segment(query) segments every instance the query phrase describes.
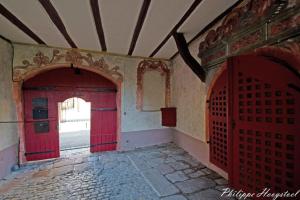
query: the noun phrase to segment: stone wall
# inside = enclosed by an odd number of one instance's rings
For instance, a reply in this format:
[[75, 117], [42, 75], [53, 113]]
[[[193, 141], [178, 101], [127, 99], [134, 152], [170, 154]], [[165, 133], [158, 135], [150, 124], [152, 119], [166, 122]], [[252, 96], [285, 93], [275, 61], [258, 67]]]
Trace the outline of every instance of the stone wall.
[[18, 128], [16, 112], [13, 96], [12, 89], [13, 85], [12, 80], [12, 65], [13, 49], [10, 43], [0, 38], [0, 79], [1, 83], [0, 92], [0, 178], [9, 173], [10, 169], [17, 161], [17, 156], [18, 132], [17, 133]]

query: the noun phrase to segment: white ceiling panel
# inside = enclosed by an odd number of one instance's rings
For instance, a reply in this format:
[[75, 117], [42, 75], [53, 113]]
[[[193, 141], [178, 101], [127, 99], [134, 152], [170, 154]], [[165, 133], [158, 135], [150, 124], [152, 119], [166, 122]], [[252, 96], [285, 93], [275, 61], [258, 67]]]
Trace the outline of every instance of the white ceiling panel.
[[127, 54], [129, 49], [134, 30], [135, 28], [143, 1], [141, 0], [99, 0], [100, 11], [104, 33], [107, 47], [107, 51], [116, 53]]
[[[98, 38], [90, 5], [88, 0], [52, 0], [51, 2], [57, 11], [65, 26], [69, 35], [77, 46], [84, 49], [97, 50], [101, 50], [100, 43], [98, 42]], [[70, 2], [71, 4], [73, 6], [70, 6]]]
[[173, 37], [171, 37], [168, 41], [160, 50], [155, 56], [156, 57], [160, 58], [164, 58], [169, 59], [172, 55], [173, 57], [173, 54], [177, 52], [177, 48], [176, 43]]
[[186, 37], [187, 40], [194, 36], [199, 32], [207, 25], [211, 22], [222, 13], [236, 2], [239, 0], [225, 0], [227, 1], [221, 0], [204, 0], [198, 7], [198, 9], [192, 13], [192, 14], [179, 29], [178, 32], [189, 33]]
[[1, 35], [8, 39], [12, 41], [17, 42], [27, 43], [36, 44], [36, 42], [30, 37], [9, 21], [4, 17], [1, 14], [0, 16], [0, 27], [1, 27], [0, 31], [0, 35]]
[[[134, 32], [144, 0], [98, 0], [103, 29], [107, 48], [107, 52], [123, 54], [125, 55], [128, 53]], [[194, 0], [152, 0], [151, 2], [133, 52], [133, 56], [139, 56], [148, 57], [161, 43], [179, 21], [194, 2]], [[71, 38], [80, 49], [101, 50], [101, 46], [98, 37], [89, 0], [50, 0], [63, 22]], [[43, 7], [38, 0], [0, 0], [3, 5], [39, 37], [49, 46], [66, 47], [70, 47], [66, 40], [52, 21]], [[178, 32], [183, 32], [185, 37], [188, 42], [206, 26], [227, 9], [239, 0], [203, 0], [179, 28]], [[0, 34], [15, 42], [32, 43], [37, 43], [4, 17], [0, 15]], [[170, 58], [177, 50], [176, 44], [173, 38], [170, 38], [153, 57], [160, 58]]]
[[149, 56], [152, 52], [161, 42], [172, 29], [179, 21], [193, 2], [193, 0], [152, 0], [147, 15], [135, 48], [133, 55], [142, 56]]
[[24, 1], [16, 0], [1, 0], [1, 3], [9, 10], [26, 25], [46, 43], [47, 45], [61, 47], [70, 47], [64, 38], [53, 23], [44, 9], [41, 5], [38, 0], [22, 0]]

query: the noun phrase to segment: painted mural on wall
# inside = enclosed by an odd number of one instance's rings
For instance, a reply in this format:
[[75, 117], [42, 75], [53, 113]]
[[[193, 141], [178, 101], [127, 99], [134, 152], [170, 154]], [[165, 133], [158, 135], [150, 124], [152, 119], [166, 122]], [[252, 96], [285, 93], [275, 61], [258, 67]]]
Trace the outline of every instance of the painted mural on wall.
[[[123, 56], [106, 53], [91, 51], [76, 49], [69, 49], [48, 47], [40, 45], [31, 45], [14, 43], [14, 54], [13, 61], [14, 83], [19, 86], [24, 78], [29, 77], [33, 74], [33, 76], [44, 70], [49, 70], [60, 67], [69, 67], [72, 62], [75, 68], [79, 63], [81, 68], [101, 74], [105, 74], [108, 76], [120, 85], [121, 97], [121, 132], [132, 132], [137, 131], [163, 128], [161, 125], [161, 112], [139, 112], [136, 108], [136, 104], [137, 78], [136, 74], [139, 63], [144, 60], [144, 58]], [[170, 63], [165, 60], [160, 60], [169, 67]], [[150, 59], [154, 61], [160, 61], [155, 59]]]
[[81, 66], [89, 68], [112, 77], [117, 81], [122, 81], [123, 77], [119, 70], [119, 66], [111, 67], [105, 62], [104, 57], [98, 58], [94, 58], [92, 54], [88, 53], [84, 54], [77, 50], [72, 49], [67, 51], [63, 52], [57, 49], [53, 49], [51, 57], [46, 55], [42, 51], [38, 51], [32, 59], [32, 61], [26, 59], [22, 61], [23, 65], [21, 66], [15, 66], [13, 76], [14, 81], [18, 81], [23, 80], [28, 73], [32, 73], [32, 71], [39, 70], [44, 67], [49, 66], [60, 64], [64, 64], [77, 66]]
[[290, 49], [292, 40], [294, 44], [292, 44], [293, 48], [300, 45], [297, 36], [300, 32], [300, 1], [290, 0], [248, 0], [228, 14], [223, 20], [219, 26], [209, 31], [208, 32], [204, 40], [199, 44], [198, 55], [202, 62], [202, 64], [208, 68], [225, 61], [227, 57], [251, 51], [260, 47], [279, 45], [284, 47], [286, 44], [286, 49]]
[[145, 109], [144, 107], [145, 99], [147, 96], [147, 94], [145, 94], [145, 86], [146, 84], [150, 85], [151, 83], [145, 81], [144, 76], [145, 76], [147, 72], [154, 71], [158, 72], [163, 78], [164, 76], [164, 85], [158, 86], [158, 88], [153, 88], [157, 90], [161, 90], [164, 92], [164, 96], [165, 100], [164, 99], [164, 104], [160, 105], [155, 105], [156, 109], [158, 109], [158, 110], [162, 107], [168, 107], [170, 104], [170, 89], [171, 91], [170, 84], [170, 71], [169, 67], [163, 62], [161, 61], [145, 60], [144, 60], [139, 63], [137, 70], [137, 102], [136, 106], [138, 111], [144, 111]]

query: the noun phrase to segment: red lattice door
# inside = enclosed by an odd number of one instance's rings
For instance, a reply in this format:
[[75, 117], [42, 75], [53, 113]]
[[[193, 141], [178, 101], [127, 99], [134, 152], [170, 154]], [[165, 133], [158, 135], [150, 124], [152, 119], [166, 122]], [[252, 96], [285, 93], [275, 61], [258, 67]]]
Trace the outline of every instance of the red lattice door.
[[300, 183], [300, 109], [300, 81], [299, 76], [292, 72], [286, 67], [262, 57], [254, 56], [240, 56], [229, 59], [228, 65], [230, 84], [230, 93], [233, 97], [232, 108], [232, 116], [236, 126], [233, 126], [233, 163], [231, 163], [232, 169], [229, 175], [230, 182], [233, 187], [237, 189], [242, 189], [248, 192], [254, 192], [261, 191], [265, 188], [270, 188], [272, 192], [298, 191]]
[[227, 88], [227, 70], [224, 70], [213, 86], [209, 101], [209, 130], [210, 152], [210, 161], [217, 166], [226, 171], [228, 170], [228, 137], [227, 130], [228, 132], [227, 123], [227, 93], [228, 95]]
[[46, 159], [59, 157], [59, 137], [57, 127], [58, 120], [57, 113], [57, 109], [54, 95], [46, 91], [24, 90], [24, 111], [25, 116], [24, 120], [25, 124], [25, 156], [28, 161]]
[[91, 107], [91, 125], [90, 146], [91, 144], [90, 151], [92, 152], [107, 151], [116, 149], [117, 141], [117, 112], [116, 97], [116, 93], [115, 89], [99, 92], [94, 92], [90, 93]]

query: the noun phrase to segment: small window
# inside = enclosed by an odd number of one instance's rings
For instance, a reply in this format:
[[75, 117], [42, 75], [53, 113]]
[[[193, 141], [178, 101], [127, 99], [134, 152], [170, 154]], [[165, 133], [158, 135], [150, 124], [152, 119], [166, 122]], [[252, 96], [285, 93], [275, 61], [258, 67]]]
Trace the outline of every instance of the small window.
[[49, 121], [40, 121], [38, 122], [34, 122], [34, 125], [35, 133], [48, 133], [49, 131]]
[[32, 103], [32, 109], [33, 107], [32, 113], [33, 119], [47, 119], [48, 117], [48, 99], [46, 98], [33, 98]]

